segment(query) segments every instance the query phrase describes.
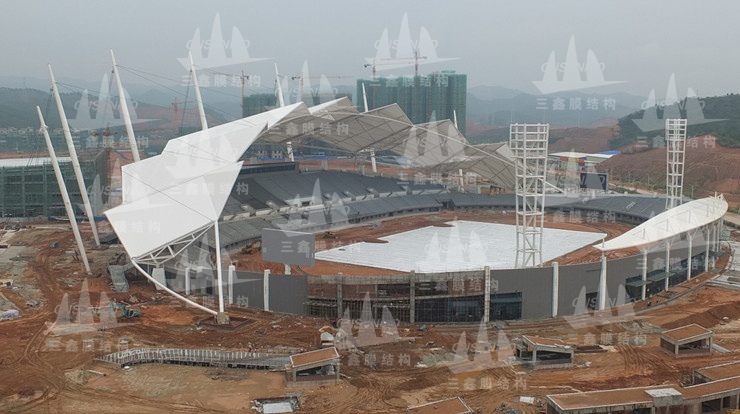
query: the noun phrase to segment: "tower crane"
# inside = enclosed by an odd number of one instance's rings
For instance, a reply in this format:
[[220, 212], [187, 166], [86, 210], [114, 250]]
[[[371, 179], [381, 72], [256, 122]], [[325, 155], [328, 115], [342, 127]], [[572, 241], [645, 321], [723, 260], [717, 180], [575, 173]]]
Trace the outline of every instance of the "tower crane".
[[[425, 60], [428, 58], [425, 56], [420, 56], [418, 51], [414, 51], [414, 56], [407, 58], [391, 58], [373, 59], [373, 63], [367, 63], [363, 65], [365, 68], [370, 67], [372, 68], [372, 79], [375, 80], [376, 76], [377, 66], [382, 66], [391, 65], [395, 64], [399, 62], [406, 62], [413, 61], [415, 70], [415, 76], [418, 76], [419, 72], [419, 60]], [[381, 60], [383, 62], [378, 62], [377, 60]]]
[[291, 80], [299, 80], [299, 101], [302, 101], [303, 99], [304, 79], [321, 79], [322, 76], [328, 79], [354, 79], [354, 76], [344, 76], [340, 75], [330, 76], [323, 75], [319, 76], [305, 76], [301, 75], [295, 76], [290, 77]]

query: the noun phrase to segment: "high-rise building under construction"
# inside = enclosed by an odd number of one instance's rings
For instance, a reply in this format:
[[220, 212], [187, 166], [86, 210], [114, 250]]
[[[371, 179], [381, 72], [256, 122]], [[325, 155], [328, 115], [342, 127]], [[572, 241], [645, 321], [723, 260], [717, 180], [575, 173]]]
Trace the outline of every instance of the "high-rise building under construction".
[[451, 69], [424, 75], [396, 77], [392, 76], [370, 79], [357, 79], [357, 102], [360, 110], [364, 110], [362, 85], [365, 85], [368, 109], [374, 109], [394, 103], [400, 106], [413, 123], [424, 123], [432, 120], [457, 119], [459, 130], [465, 135], [467, 75], [455, 73]]

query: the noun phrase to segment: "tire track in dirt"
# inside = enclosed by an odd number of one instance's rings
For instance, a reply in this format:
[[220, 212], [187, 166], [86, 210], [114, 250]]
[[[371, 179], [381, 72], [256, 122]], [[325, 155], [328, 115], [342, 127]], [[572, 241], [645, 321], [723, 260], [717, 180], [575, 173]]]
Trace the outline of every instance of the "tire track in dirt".
[[[164, 402], [117, 393], [112, 393], [85, 387], [69, 380], [62, 369], [56, 367], [43, 359], [40, 352], [49, 333], [45, 322], [53, 322], [55, 318], [55, 304], [59, 303], [64, 292], [54, 275], [60, 274], [50, 268], [50, 248], [41, 246], [33, 259], [29, 263], [26, 272], [35, 279], [35, 284], [41, 291], [44, 299], [42, 307], [27, 317], [20, 319], [12, 328], [17, 331], [34, 331], [33, 335], [24, 347], [23, 352], [18, 358], [3, 365], [7, 367], [12, 367], [14, 375], [13, 382], [30, 384], [34, 389], [40, 389], [42, 394], [32, 397], [23, 403], [8, 410], [10, 412], [24, 412], [42, 407], [62, 395], [78, 401], [85, 399], [96, 402], [107, 401], [113, 406], [125, 403], [172, 412], [207, 412], [211, 410], [187, 404]], [[57, 250], [63, 252], [67, 244]]]

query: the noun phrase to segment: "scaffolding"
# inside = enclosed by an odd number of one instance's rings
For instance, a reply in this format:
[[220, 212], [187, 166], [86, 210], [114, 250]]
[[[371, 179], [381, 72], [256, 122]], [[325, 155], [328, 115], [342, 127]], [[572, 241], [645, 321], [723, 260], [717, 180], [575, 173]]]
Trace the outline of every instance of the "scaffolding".
[[667, 195], [666, 200], [666, 210], [682, 204], [683, 194], [683, 183], [685, 152], [687, 128], [687, 119], [666, 119], [666, 150], [667, 162], [666, 191]]
[[517, 245], [516, 264], [517, 268], [536, 267], [542, 267], [542, 242], [545, 200], [546, 173], [548, 150], [549, 124], [511, 124], [509, 144], [515, 157], [516, 172], [515, 176]]

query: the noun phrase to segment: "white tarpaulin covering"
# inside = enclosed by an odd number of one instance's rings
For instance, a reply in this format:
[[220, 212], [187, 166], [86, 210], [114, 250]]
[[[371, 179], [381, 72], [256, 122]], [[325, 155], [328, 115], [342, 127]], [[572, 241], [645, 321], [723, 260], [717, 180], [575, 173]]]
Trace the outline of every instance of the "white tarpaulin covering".
[[[489, 266], [494, 269], [515, 269], [516, 239], [516, 229], [515, 225], [462, 221], [447, 222], [454, 227], [437, 227], [431, 226], [383, 237], [389, 243], [356, 243], [316, 253], [316, 259], [402, 271], [433, 272], [476, 270]], [[548, 261], [603, 239], [607, 234], [545, 228], [543, 236], [543, 261]]]
[[698, 228], [718, 220], [724, 216], [729, 206], [722, 195], [716, 197], [710, 197], [691, 201], [661, 213], [623, 234], [595, 247], [600, 250], [607, 251], [650, 245]]

